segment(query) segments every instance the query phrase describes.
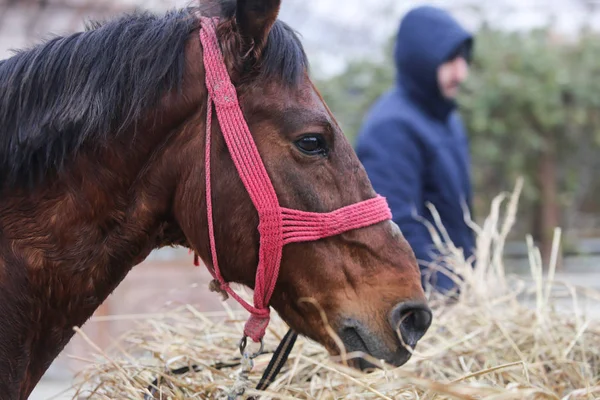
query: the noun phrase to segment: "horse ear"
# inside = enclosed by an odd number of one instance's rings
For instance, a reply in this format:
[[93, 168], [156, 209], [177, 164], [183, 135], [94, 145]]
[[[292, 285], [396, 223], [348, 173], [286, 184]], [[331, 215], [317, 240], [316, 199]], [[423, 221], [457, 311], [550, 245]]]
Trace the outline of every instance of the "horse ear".
[[260, 52], [265, 43], [269, 33], [278, 16], [281, 0], [237, 0], [236, 15], [236, 21], [241, 35], [250, 47], [254, 47], [254, 50]]

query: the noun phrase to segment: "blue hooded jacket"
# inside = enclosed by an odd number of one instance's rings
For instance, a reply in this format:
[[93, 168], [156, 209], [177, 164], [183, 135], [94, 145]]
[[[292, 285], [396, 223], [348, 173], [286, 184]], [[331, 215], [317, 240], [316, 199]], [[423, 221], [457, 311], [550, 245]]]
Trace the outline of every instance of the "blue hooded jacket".
[[[437, 69], [463, 44], [470, 51], [474, 39], [449, 14], [437, 8], [424, 6], [412, 10], [405, 16], [398, 31], [394, 55], [397, 72], [397, 81], [395, 86], [377, 100], [368, 113], [356, 142], [356, 151], [376, 191], [387, 198], [395, 221], [411, 246], [423, 271], [431, 261], [436, 261], [437, 252], [427, 227], [415, 217], [415, 213], [436, 225], [426, 203], [434, 205], [450, 238], [456, 247], [462, 248], [466, 258], [471, 256], [475, 247], [473, 231], [464, 222], [464, 205], [471, 211], [470, 159], [467, 138], [454, 101], [443, 97], [437, 82]], [[444, 292], [454, 287], [452, 280], [438, 273], [431, 282], [437, 289]]]

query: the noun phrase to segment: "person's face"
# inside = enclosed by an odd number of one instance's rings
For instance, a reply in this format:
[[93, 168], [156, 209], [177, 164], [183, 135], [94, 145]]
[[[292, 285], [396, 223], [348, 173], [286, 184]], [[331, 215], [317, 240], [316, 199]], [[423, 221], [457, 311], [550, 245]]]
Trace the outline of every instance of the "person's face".
[[453, 99], [457, 96], [460, 85], [468, 78], [469, 68], [467, 61], [463, 57], [459, 56], [441, 65], [438, 69], [437, 74], [440, 90], [444, 97], [451, 99]]

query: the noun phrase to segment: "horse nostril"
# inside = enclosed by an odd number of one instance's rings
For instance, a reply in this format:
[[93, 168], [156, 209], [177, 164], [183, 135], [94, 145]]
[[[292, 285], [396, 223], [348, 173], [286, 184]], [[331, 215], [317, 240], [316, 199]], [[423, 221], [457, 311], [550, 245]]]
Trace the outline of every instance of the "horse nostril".
[[403, 342], [412, 348], [414, 348], [419, 340], [423, 337], [431, 324], [432, 320], [432, 312], [426, 304], [418, 302], [405, 302], [395, 306], [391, 313], [391, 321], [394, 329], [399, 329]]

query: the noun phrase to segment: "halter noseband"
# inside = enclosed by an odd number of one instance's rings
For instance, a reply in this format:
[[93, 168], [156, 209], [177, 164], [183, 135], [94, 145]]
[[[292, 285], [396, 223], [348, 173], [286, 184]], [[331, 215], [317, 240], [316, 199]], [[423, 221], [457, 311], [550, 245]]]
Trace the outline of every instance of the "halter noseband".
[[[237, 94], [228, 74], [219, 46], [215, 30], [216, 18], [199, 17], [201, 21], [200, 38], [203, 48], [203, 59], [206, 72], [206, 85], [208, 90], [205, 151], [206, 198], [209, 234], [213, 268], [207, 268], [223, 289], [237, 300], [251, 315], [244, 328], [244, 335], [256, 342], [262, 341], [270, 318], [269, 302], [277, 280], [284, 244], [296, 242], [313, 241], [391, 219], [392, 215], [385, 199], [380, 196], [344, 207], [328, 213], [318, 213], [295, 210], [281, 207], [272, 184], [239, 106]], [[218, 264], [213, 225], [210, 170], [210, 153], [212, 114], [213, 102], [223, 135], [237, 171], [258, 213], [259, 219], [258, 229], [260, 236], [259, 259], [256, 274], [254, 293], [254, 306], [247, 303], [232, 290], [221, 274]]]

